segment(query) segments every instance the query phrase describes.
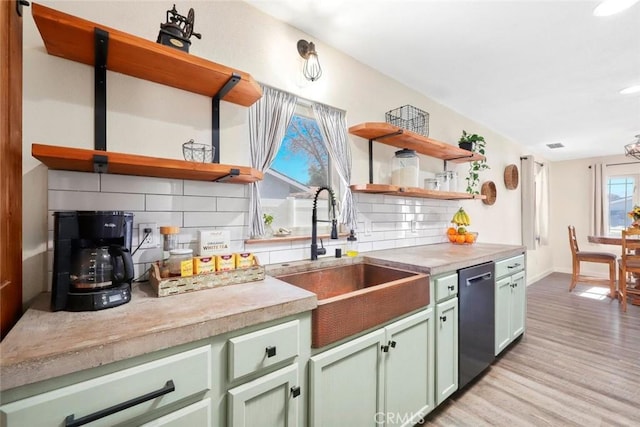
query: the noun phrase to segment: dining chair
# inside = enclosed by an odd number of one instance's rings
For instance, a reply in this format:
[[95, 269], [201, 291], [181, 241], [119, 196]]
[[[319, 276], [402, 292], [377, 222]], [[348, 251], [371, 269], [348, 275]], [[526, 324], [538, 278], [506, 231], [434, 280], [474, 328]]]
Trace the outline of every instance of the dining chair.
[[[635, 280], [633, 275], [640, 275], [640, 228], [631, 228], [622, 231], [621, 237], [622, 245], [622, 255], [619, 261], [619, 288], [620, 302], [622, 306], [622, 311], [626, 313], [627, 305], [627, 297], [630, 296], [640, 298], [640, 279]], [[627, 283], [627, 275], [630, 273], [631, 281]]]
[[[573, 290], [578, 282], [584, 282], [599, 285], [609, 286], [610, 290], [609, 297], [616, 298], [616, 255], [605, 252], [596, 252], [580, 251], [578, 245], [574, 226], [568, 225], [569, 236], [569, 240], [572, 256], [572, 277], [569, 292]], [[601, 263], [609, 265], [609, 278], [605, 279], [581, 274], [581, 262]]]

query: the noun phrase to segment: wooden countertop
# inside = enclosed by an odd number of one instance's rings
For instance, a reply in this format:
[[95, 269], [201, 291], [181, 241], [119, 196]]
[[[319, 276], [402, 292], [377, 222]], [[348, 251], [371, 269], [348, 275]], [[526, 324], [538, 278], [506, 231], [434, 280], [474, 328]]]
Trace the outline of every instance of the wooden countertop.
[[[0, 391], [37, 382], [214, 336], [314, 309], [317, 305], [316, 295], [268, 276], [263, 281], [229, 286], [160, 298], [156, 297], [151, 287], [146, 284], [134, 287], [132, 301], [122, 306], [96, 312], [51, 312], [49, 308], [50, 293], [42, 293], [0, 344]], [[505, 258], [527, 252], [523, 246], [489, 244], [457, 245], [444, 243], [368, 252], [361, 255], [380, 264], [422, 272], [434, 275], [497, 259]], [[352, 262], [353, 258], [322, 257], [319, 261], [301, 261], [287, 265], [302, 270]], [[277, 274], [280, 265], [267, 266], [267, 274]]]
[[158, 298], [149, 284], [134, 287], [132, 299], [128, 304], [104, 310], [89, 312], [53, 312], [49, 310], [50, 293], [42, 293], [0, 344], [0, 387], [1, 391], [168, 348], [314, 309], [317, 305], [317, 295], [268, 276], [265, 280]]

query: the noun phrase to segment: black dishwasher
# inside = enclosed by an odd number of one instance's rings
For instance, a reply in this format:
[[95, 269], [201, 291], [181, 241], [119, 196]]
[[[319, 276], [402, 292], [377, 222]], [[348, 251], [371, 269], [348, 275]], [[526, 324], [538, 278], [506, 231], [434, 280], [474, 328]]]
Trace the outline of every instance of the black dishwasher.
[[495, 290], [495, 270], [494, 261], [458, 270], [459, 300], [459, 389], [461, 389], [491, 364], [494, 359], [495, 323], [494, 319], [495, 313], [495, 302], [494, 298]]

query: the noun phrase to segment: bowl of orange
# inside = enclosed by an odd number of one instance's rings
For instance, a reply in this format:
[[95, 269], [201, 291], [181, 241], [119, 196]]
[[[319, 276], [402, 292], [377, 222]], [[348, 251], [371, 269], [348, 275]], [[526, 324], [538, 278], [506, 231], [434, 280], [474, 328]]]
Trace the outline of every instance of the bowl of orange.
[[465, 231], [461, 232], [461, 230], [450, 227], [447, 232], [447, 235], [450, 242], [454, 244], [472, 244], [476, 242], [478, 236], [478, 232], [471, 232]]

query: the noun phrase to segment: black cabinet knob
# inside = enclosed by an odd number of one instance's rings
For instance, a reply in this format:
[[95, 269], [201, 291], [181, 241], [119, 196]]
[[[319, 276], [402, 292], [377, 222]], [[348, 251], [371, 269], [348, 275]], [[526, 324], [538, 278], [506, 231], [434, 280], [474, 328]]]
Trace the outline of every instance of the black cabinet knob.
[[266, 347], [265, 351], [267, 355], [268, 358], [270, 358], [276, 355], [276, 346], [268, 346], [270, 347]]
[[387, 345], [382, 345], [381, 348], [382, 352], [384, 352], [385, 353], [389, 351], [389, 346]]
[[455, 287], [456, 286], [450, 285], [446, 287], [451, 291], [454, 291]]
[[392, 341], [389, 341], [388, 345], [392, 348], [395, 348], [396, 346], [396, 341], [390, 340]]
[[298, 397], [301, 393], [300, 387], [298, 386], [294, 386], [290, 389], [292, 397], [294, 398]]
[[447, 320], [446, 315], [444, 316], [440, 316], [440, 320], [444, 322]]

